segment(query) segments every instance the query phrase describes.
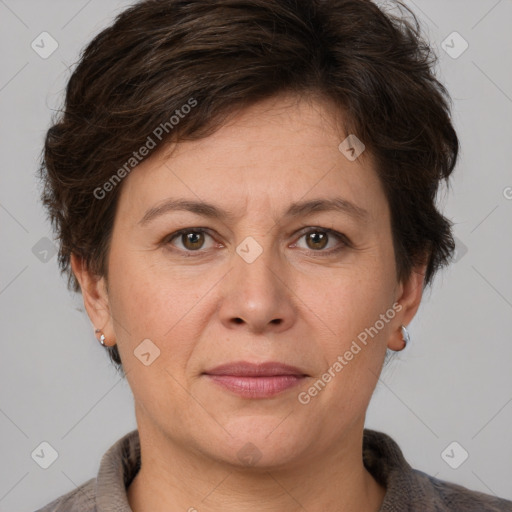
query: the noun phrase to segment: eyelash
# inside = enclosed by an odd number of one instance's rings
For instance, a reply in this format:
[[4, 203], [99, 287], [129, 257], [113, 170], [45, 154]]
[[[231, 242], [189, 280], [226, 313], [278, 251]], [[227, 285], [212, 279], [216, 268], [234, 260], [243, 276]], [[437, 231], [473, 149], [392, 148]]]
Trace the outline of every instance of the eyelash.
[[[309, 229], [301, 234], [297, 241], [308, 234], [320, 232], [336, 238], [341, 242], [341, 246], [328, 250], [306, 250], [307, 253], [317, 255], [320, 253], [326, 256], [332, 255], [338, 253], [344, 249], [351, 246], [351, 244], [347, 237], [343, 234], [331, 229], [318, 227], [310, 227]], [[173, 240], [184, 234], [191, 234], [189, 233], [199, 234], [204, 233], [214, 238], [211, 234], [209, 229], [205, 228], [184, 228], [173, 233], [165, 238], [162, 243], [166, 246], [169, 246]], [[187, 256], [184, 257], [195, 257], [202, 256], [205, 251], [200, 249], [195, 251], [172, 248], [171, 251], [177, 251]]]

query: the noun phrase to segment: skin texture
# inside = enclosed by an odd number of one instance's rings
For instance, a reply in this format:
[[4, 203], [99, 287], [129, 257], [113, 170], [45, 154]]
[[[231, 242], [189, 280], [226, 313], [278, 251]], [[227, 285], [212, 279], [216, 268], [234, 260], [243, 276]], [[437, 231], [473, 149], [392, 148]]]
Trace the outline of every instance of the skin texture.
[[[332, 107], [320, 100], [277, 96], [241, 111], [210, 137], [178, 144], [170, 155], [160, 151], [139, 165], [124, 180], [116, 214], [109, 257], [109, 281], [90, 274], [77, 256], [72, 256], [72, 268], [80, 282], [87, 312], [94, 326], [103, 330], [108, 346], [117, 343], [133, 395], [141, 445], [142, 467], [127, 492], [134, 512], [212, 511], [378, 511], [386, 492], [364, 468], [361, 451], [365, 414], [382, 368], [387, 347], [395, 351], [403, 348], [400, 324], [408, 325], [416, 312], [422, 295], [424, 267], [414, 269], [408, 281], [397, 283], [388, 204], [368, 152], [351, 162], [337, 148], [344, 137], [331, 117]], [[201, 373], [219, 364], [242, 360], [254, 362], [277, 361], [296, 366], [309, 376], [298, 386], [267, 399], [245, 399], [221, 388]], [[306, 406], [298, 401], [298, 393], [311, 387], [349, 348], [359, 333], [372, 325], [398, 302], [402, 308]], [[218, 220], [185, 211], [171, 211], [144, 225], [138, 224], [148, 209], [170, 197], [210, 202], [233, 213], [233, 218]], [[341, 197], [368, 211], [364, 221], [341, 212], [325, 211], [288, 219], [283, 214], [294, 201]], [[148, 337], [160, 349], [160, 355], [147, 367], [133, 354], [139, 344]], [[252, 237], [264, 251], [250, 264], [235, 249], [248, 237]], [[202, 227], [211, 230], [191, 243], [181, 235], [171, 241], [170, 235], [179, 229]], [[348, 237], [349, 245], [332, 235], [327, 242], [306, 236], [308, 229], [318, 234], [318, 228], [332, 229]], [[256, 446], [260, 457], [252, 466], [239, 459], [237, 452], [249, 442]], [[329, 249], [338, 247], [341, 251], [328, 254]]]

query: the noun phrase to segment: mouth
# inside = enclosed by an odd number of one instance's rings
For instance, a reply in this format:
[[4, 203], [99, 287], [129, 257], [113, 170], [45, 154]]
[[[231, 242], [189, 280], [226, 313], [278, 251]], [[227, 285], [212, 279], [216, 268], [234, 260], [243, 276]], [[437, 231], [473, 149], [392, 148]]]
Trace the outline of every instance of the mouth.
[[244, 398], [268, 398], [283, 392], [296, 386], [304, 380], [308, 375], [298, 368], [278, 362], [267, 362], [258, 364], [241, 361], [218, 366], [202, 373], [213, 382], [224, 389]]

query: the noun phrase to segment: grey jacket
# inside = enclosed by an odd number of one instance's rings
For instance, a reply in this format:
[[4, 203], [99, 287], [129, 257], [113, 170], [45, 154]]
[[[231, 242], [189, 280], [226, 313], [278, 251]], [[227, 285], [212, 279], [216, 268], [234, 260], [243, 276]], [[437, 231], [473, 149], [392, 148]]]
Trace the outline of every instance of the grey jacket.
[[[446, 512], [450, 511], [465, 512], [512, 512], [512, 502], [468, 489], [459, 485], [437, 479], [411, 467], [406, 461], [399, 447], [393, 439], [386, 434], [365, 428], [363, 439], [363, 461], [368, 470], [386, 489], [386, 495], [379, 512]], [[134, 430], [120, 439], [103, 455], [97, 477], [91, 479], [77, 488], [46, 505], [36, 512], [131, 512], [125, 491], [140, 468], [140, 444], [138, 430]]]

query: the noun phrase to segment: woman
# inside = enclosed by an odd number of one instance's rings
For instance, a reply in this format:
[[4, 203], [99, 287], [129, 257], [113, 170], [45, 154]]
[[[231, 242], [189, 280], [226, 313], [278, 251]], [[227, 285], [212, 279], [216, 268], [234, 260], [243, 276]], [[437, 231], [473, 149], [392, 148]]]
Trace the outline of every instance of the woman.
[[42, 511], [215, 511], [219, 510], [396, 511], [512, 511], [512, 502], [436, 479], [410, 467], [390, 436], [364, 428], [365, 414], [388, 351], [400, 351], [408, 344], [408, 326], [437, 270], [449, 262], [454, 249], [450, 222], [435, 207], [436, 193], [456, 165], [459, 142], [450, 120], [447, 92], [431, 72], [434, 59], [415, 22], [389, 15], [368, 0], [313, 0], [308, 2], [255, 0], [142, 1], [127, 9], [89, 44], [69, 82], [62, 117], [48, 130], [42, 167], [43, 201], [60, 238], [59, 263], [73, 291], [80, 291], [97, 337], [134, 392], [137, 429], [119, 440], [103, 457], [98, 476], [44, 507]]

